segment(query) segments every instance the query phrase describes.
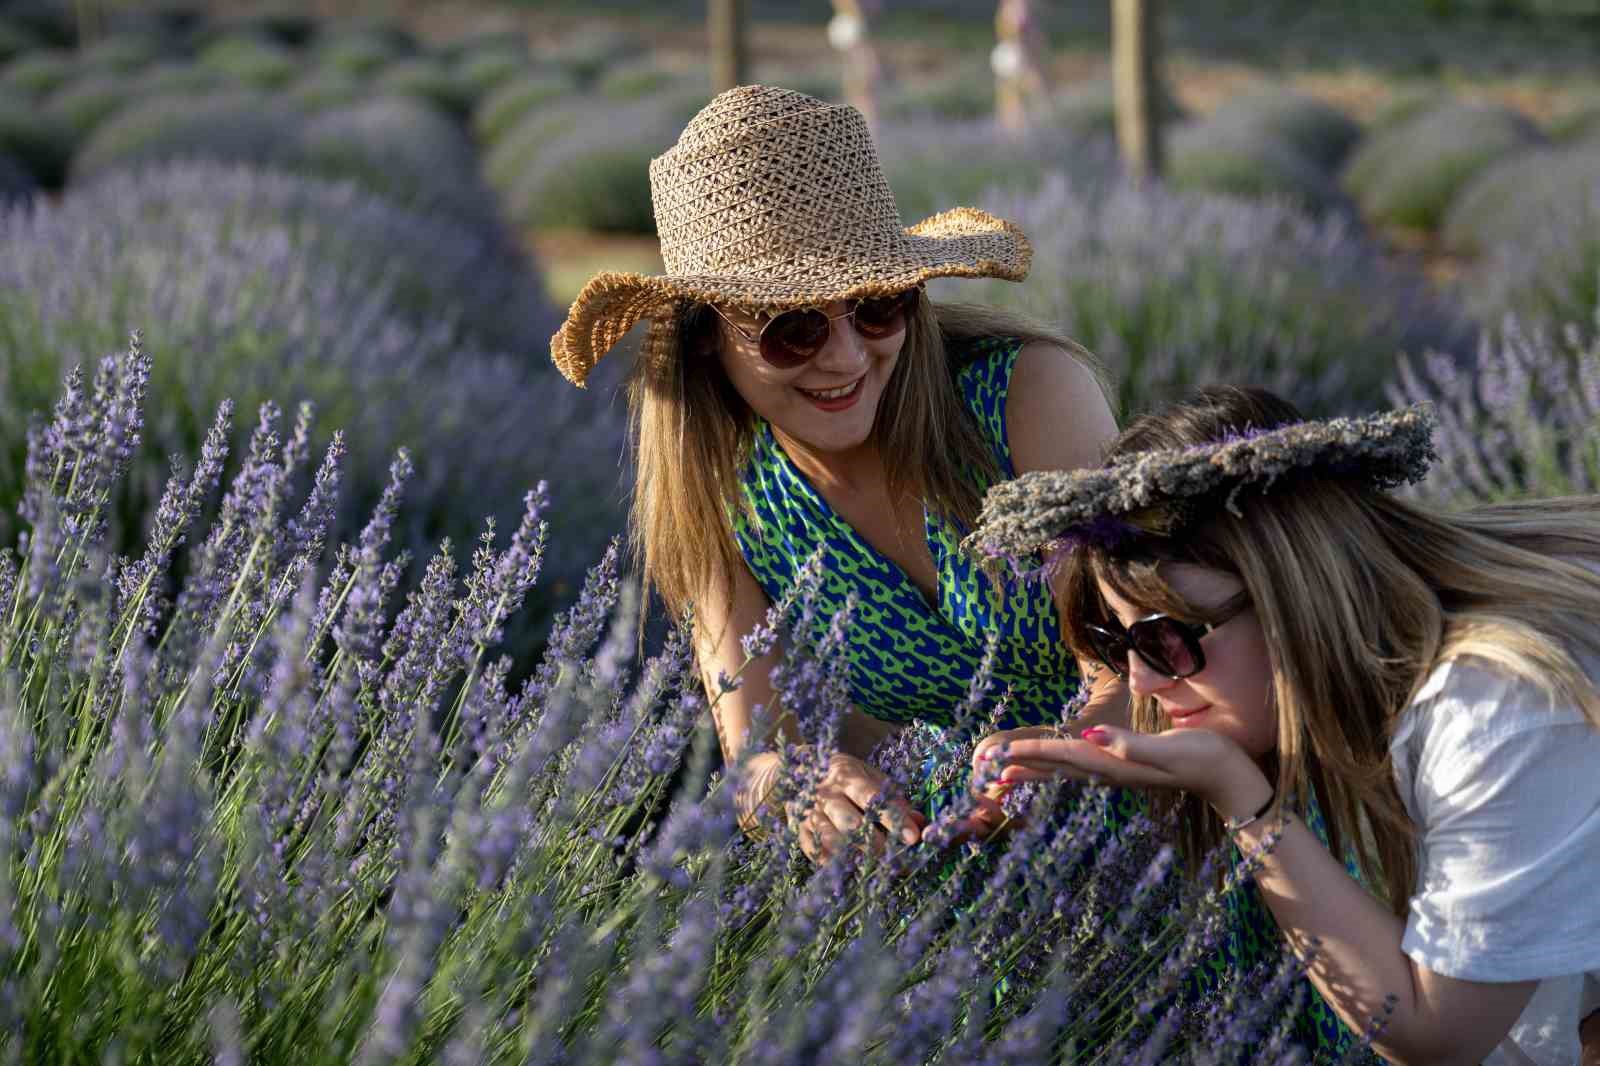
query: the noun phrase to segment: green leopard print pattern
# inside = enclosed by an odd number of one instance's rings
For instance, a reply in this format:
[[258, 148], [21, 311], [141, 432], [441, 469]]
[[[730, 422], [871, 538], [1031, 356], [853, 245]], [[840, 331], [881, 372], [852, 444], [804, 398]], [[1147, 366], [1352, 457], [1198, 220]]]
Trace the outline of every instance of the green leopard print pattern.
[[[734, 534], [747, 565], [772, 602], [778, 602], [792, 586], [800, 566], [820, 548], [825, 551], [825, 570], [812, 639], [819, 637], [853, 591], [858, 598], [848, 652], [853, 700], [858, 708], [882, 720], [950, 725], [965, 701], [990, 639], [997, 639], [990, 704], [1004, 693], [1007, 707], [997, 723], [1002, 728], [1056, 721], [1079, 685], [1076, 665], [1059, 638], [1059, 617], [1047, 583], [1006, 577], [998, 590], [976, 561], [958, 549], [965, 530], [947, 517], [924, 510], [924, 534], [938, 577], [938, 604], [929, 604], [902, 569], [866, 542], [847, 522], [840, 518], [788, 458], [766, 422], [759, 420], [741, 486], [745, 507], [734, 512]], [[1015, 476], [1004, 426], [1007, 386], [1022, 342], [1008, 337], [979, 341], [955, 354], [959, 391], [992, 448], [1003, 477]]]

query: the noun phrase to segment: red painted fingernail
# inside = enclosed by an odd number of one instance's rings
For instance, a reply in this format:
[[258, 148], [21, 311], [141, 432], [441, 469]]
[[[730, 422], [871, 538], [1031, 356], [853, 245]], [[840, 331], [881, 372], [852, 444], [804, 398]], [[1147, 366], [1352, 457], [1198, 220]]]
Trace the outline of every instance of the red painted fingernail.
[[1101, 727], [1090, 727], [1082, 731], [1081, 738], [1089, 742], [1102, 746], [1109, 744], [1111, 739], [1109, 735]]

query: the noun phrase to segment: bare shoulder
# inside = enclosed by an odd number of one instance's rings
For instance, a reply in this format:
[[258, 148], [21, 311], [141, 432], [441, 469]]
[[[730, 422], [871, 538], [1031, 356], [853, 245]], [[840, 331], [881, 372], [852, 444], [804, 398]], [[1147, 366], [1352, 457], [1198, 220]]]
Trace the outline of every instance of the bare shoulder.
[[1118, 433], [1114, 415], [1088, 353], [1078, 348], [1068, 349], [1044, 340], [1026, 343], [1016, 358], [1007, 392], [1006, 429], [1016, 472], [1050, 469], [1072, 469], [1100, 464], [1104, 447]]

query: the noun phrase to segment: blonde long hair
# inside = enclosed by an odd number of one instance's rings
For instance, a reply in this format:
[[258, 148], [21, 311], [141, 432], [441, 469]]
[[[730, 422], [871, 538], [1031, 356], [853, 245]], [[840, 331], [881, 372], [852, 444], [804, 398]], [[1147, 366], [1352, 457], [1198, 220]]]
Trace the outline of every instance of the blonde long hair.
[[[673, 617], [681, 618], [695, 599], [715, 588], [729, 588], [741, 559], [733, 534], [731, 511], [740, 506], [739, 479], [753, 439], [756, 418], [727, 379], [716, 356], [717, 330], [710, 308], [702, 304], [682, 307], [666, 344], [650, 345], [634, 365], [627, 387], [636, 471], [630, 523], [633, 551], [646, 588], [658, 592]], [[885, 461], [890, 495], [917, 494], [932, 508], [968, 525], [976, 518], [983, 486], [999, 477], [992, 450], [958, 392], [952, 341], [1001, 336], [1046, 341], [1066, 349], [1105, 380], [1103, 371], [1083, 348], [1057, 331], [1024, 316], [975, 305], [934, 303], [920, 299], [898, 360], [882, 398], [872, 433]]]
[[[1072, 554], [1063, 575], [1067, 641], [1081, 658], [1093, 658], [1083, 623], [1107, 616], [1095, 579], [1103, 580], [1127, 601], [1197, 622], [1219, 620], [1177, 594], [1161, 577], [1160, 564], [1183, 561], [1237, 575], [1246, 588], [1270, 650], [1279, 743], [1269, 765], [1280, 796], [1313, 794], [1324, 813], [1334, 855], [1353, 849], [1368, 884], [1381, 887], [1395, 912], [1403, 914], [1415, 880], [1414, 830], [1395, 786], [1388, 746], [1402, 713], [1438, 663], [1470, 655], [1538, 686], [1554, 699], [1578, 707], [1600, 729], [1600, 695], [1575, 656], [1600, 656], [1600, 577], [1576, 560], [1600, 561], [1600, 496], [1499, 504], [1452, 515], [1348, 480], [1307, 477], [1264, 494], [1245, 493], [1238, 516], [1220, 507], [1178, 538], [1143, 537], [1119, 549], [1092, 548]], [[1112, 447], [1111, 456], [1207, 443], [1251, 427], [1264, 428], [1299, 419], [1292, 406], [1260, 390], [1213, 388], [1194, 400], [1134, 421]], [[1194, 796], [1156, 796], [1157, 806], [1180, 809], [1186, 855], [1192, 863], [1224, 838], [1219, 819]], [[1172, 726], [1152, 698], [1134, 700], [1134, 728], [1153, 733]]]

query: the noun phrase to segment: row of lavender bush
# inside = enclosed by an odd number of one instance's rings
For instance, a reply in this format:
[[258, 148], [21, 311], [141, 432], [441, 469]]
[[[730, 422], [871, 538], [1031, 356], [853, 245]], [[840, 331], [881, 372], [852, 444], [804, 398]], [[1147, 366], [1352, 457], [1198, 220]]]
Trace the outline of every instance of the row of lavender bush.
[[[1282, 957], [1195, 995], [1186, 982], [1226, 932], [1226, 906], [1244, 871], [1219, 854], [1224, 887], [1178, 879], [1159, 828], [1139, 821], [1115, 837], [1102, 832], [1104, 793], [1089, 789], [1063, 809], [1053, 788], [1011, 801], [1022, 821], [1001, 844], [947, 847], [960, 805], [940, 817], [925, 844], [874, 855], [856, 849], [813, 869], [778, 823], [760, 844], [737, 836], [729, 797], [742, 767], [714, 768], [715, 741], [683, 634], [636, 663], [638, 609], [611, 545], [555, 628], [542, 659], [520, 669], [499, 651], [505, 628], [538, 581], [546, 551], [546, 489], [531, 490], [509, 538], [488, 529], [466, 562], [442, 545], [411, 582], [392, 541], [414, 465], [401, 451], [371, 518], [321, 575], [346, 444], [313, 454], [308, 407], [289, 424], [267, 403], [237, 460], [229, 457], [231, 404], [220, 407], [195, 464], [174, 470], [143, 545], [127, 556], [108, 550], [106, 512], [146, 430], [142, 411], [153, 368], [136, 340], [126, 352], [69, 375], [50, 419], [31, 430], [16, 552], [0, 552], [0, 1054], [16, 1061], [592, 1063], [1301, 1062], [1289, 1024], [1305, 993], [1298, 964]], [[792, 645], [775, 682], [812, 742], [826, 748], [848, 703], [839, 646], [850, 624], [845, 611], [819, 646]], [[972, 722], [965, 731], [910, 730], [876, 758], [908, 790], [931, 761], [964, 774]], [[746, 643], [751, 655], [812, 607], [804, 591]], [[799, 749], [783, 787], [802, 803], [822, 770]]]
[[[116, 545], [136, 544], [165, 481], [171, 456], [196, 452], [220, 400], [230, 397], [247, 411], [271, 397], [315, 402], [328, 420], [352, 433], [339, 530], [351, 530], [382, 492], [390, 457], [403, 444], [428, 458], [410, 491], [415, 505], [397, 535], [408, 548], [422, 553], [441, 536], [471, 539], [480, 510], [513, 522], [520, 489], [560, 466], [569, 492], [559, 517], [574, 532], [552, 559], [551, 584], [564, 597], [577, 587], [592, 543], [605, 540], [620, 524], [622, 421], [604, 390], [574, 391], [540, 358], [557, 323], [536, 274], [516, 250], [489, 231], [410, 211], [354, 185], [196, 162], [115, 175], [69, 192], [57, 205], [42, 201], [0, 215], [0, 420], [0, 501], [20, 498], [27, 413], [47, 402], [65, 367], [91, 359], [146, 323], [146, 347], [157, 359], [152, 418], [115, 507]], [[0, 544], [16, 535], [8, 510], [0, 512]]]

